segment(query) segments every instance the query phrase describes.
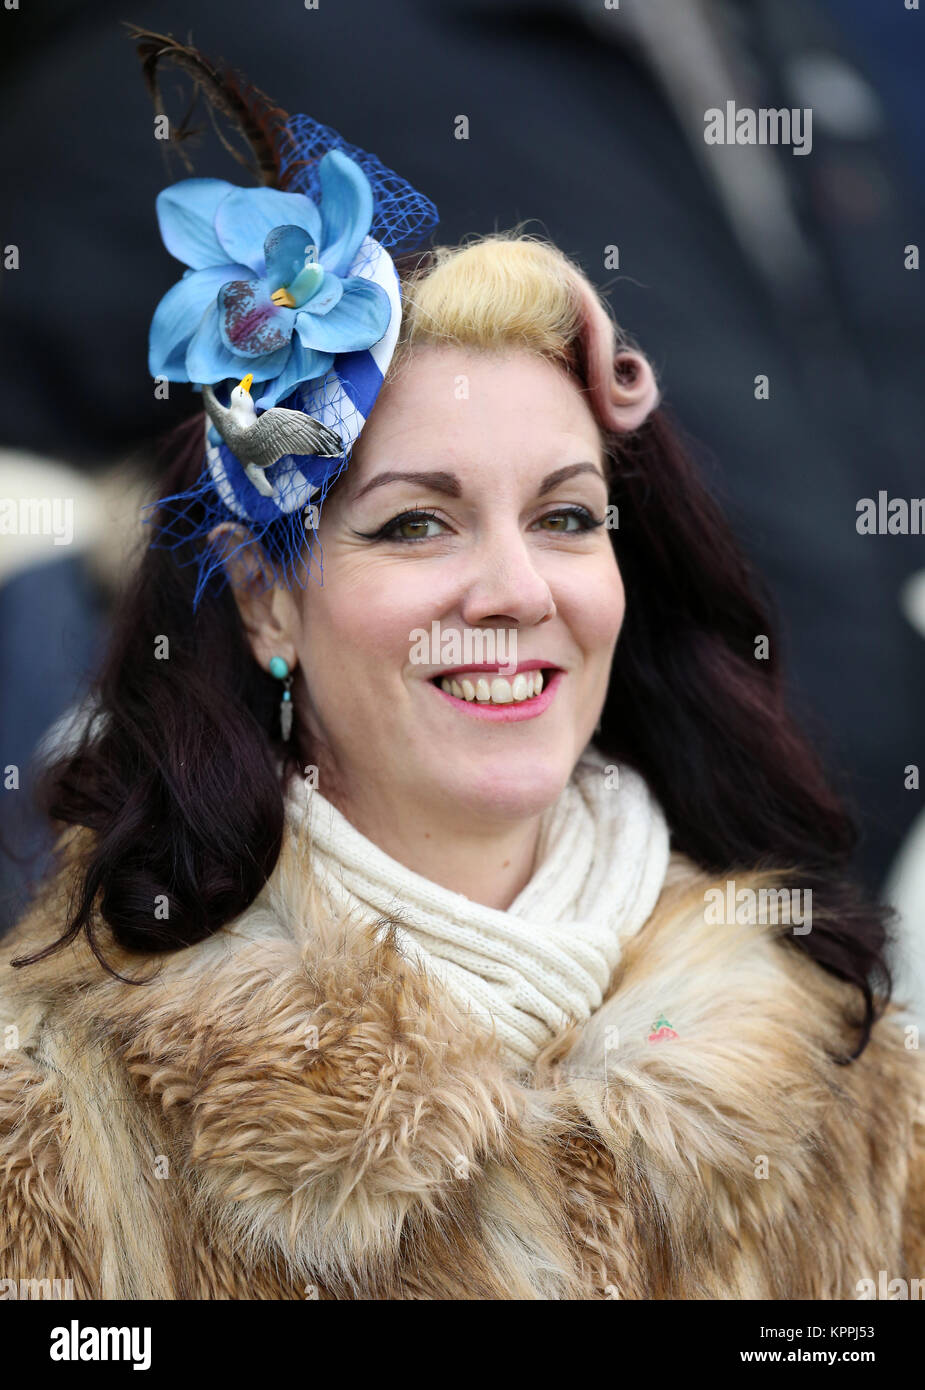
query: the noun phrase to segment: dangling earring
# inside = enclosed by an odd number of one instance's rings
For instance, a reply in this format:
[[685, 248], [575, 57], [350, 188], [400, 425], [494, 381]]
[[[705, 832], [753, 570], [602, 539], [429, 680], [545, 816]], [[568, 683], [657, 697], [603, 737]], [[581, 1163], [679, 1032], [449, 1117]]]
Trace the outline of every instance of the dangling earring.
[[288, 741], [291, 735], [293, 712], [291, 692], [293, 677], [290, 673], [288, 664], [282, 657], [274, 656], [269, 662], [269, 673], [274, 677], [283, 681], [285, 686], [280, 705], [280, 728], [283, 741]]

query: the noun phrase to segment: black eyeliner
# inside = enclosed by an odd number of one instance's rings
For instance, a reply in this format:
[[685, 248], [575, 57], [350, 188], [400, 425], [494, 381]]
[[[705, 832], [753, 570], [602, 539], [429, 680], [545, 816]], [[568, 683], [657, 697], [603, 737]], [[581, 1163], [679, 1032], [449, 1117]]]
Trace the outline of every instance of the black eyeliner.
[[[395, 539], [402, 544], [411, 544], [436, 537], [399, 538], [388, 533], [406, 520], [433, 520], [443, 524], [441, 519], [435, 513], [420, 509], [412, 509], [394, 516], [375, 532], [364, 533], [351, 528], [353, 534], [358, 537], [372, 541]], [[586, 508], [581, 506], [572, 506], [552, 510], [543, 516], [562, 516], [575, 515], [581, 518], [585, 524], [576, 532], [554, 532], [549, 534], [578, 534], [596, 529], [604, 524], [604, 518], [598, 519]]]

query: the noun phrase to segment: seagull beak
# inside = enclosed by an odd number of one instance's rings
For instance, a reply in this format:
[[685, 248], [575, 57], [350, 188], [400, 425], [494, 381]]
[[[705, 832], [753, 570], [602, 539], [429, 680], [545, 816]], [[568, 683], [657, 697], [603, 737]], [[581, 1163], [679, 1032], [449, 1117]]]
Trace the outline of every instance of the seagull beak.
[[242, 389], [246, 392], [250, 393], [250, 389], [254, 378], [252, 373], [249, 373], [240, 381], [238, 389]]

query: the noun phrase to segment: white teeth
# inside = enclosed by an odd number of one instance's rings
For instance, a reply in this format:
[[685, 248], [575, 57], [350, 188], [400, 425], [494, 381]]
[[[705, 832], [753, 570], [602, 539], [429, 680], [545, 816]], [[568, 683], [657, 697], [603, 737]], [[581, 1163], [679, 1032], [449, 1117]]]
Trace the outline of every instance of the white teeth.
[[524, 701], [540, 693], [544, 684], [542, 671], [536, 670], [528, 673], [518, 673], [512, 681], [486, 673], [485, 676], [465, 677], [458, 679], [445, 677], [440, 680], [441, 690], [469, 701], [475, 700], [482, 703], [504, 704]]

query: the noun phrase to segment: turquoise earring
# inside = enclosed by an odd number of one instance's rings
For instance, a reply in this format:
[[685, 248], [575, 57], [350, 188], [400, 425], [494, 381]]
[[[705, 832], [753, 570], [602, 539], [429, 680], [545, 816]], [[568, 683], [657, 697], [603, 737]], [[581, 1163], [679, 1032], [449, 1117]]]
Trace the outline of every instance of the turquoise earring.
[[288, 741], [291, 735], [293, 712], [291, 692], [293, 677], [290, 673], [288, 664], [282, 657], [273, 656], [269, 664], [269, 673], [274, 677], [284, 682], [285, 687], [280, 706], [280, 728], [283, 741]]

